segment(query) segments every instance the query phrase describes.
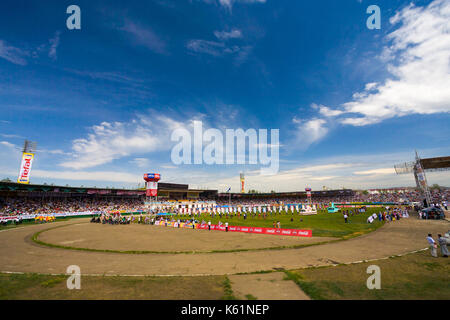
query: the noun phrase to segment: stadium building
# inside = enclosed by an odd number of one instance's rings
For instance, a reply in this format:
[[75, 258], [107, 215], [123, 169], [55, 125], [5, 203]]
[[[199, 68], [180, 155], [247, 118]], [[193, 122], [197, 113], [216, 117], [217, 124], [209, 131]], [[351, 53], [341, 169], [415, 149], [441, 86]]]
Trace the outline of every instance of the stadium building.
[[[28, 198], [41, 199], [45, 200], [67, 198], [85, 200], [94, 200], [135, 199], [145, 199], [145, 189], [121, 189], [86, 187], [81, 187], [59, 186], [44, 184], [24, 184], [12, 182], [0, 182], [0, 198]], [[273, 198], [285, 199], [290, 198], [302, 198], [307, 199], [307, 195], [306, 191], [295, 192], [267, 193], [220, 193], [216, 190], [212, 190], [190, 189], [188, 184], [164, 183], [158, 183], [158, 200], [217, 200], [221, 201], [234, 200], [261, 200]], [[329, 197], [350, 197], [354, 195], [354, 191], [350, 189], [344, 189], [341, 190], [312, 191], [311, 195], [313, 199]]]
[[[43, 184], [24, 184], [12, 182], [0, 182], [0, 198], [6, 199], [9, 198], [21, 198], [19, 197], [39, 199], [40, 198], [44, 200], [67, 198], [85, 200], [113, 200], [118, 198], [123, 199], [145, 199], [145, 189], [122, 189], [83, 187], [58, 186]], [[189, 189], [188, 184], [162, 183], [158, 183], [158, 198], [162, 200], [166, 199], [168, 200], [209, 199], [213, 199], [217, 198], [217, 190], [209, 190]]]

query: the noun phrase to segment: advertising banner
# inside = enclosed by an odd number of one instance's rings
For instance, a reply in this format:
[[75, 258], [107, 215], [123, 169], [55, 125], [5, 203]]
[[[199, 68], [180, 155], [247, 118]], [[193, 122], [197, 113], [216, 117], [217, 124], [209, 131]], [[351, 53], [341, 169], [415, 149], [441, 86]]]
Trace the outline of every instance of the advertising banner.
[[87, 216], [100, 214], [103, 212], [97, 211], [88, 211], [84, 212], [64, 212], [60, 213], [40, 214], [25, 214], [13, 216], [0, 216], [0, 220], [4, 220], [8, 221], [10, 220], [14, 220], [17, 218], [21, 218], [24, 220], [28, 220], [33, 219], [39, 216], [45, 217], [49, 217], [52, 216], [58, 218], [70, 217], [81, 216]]
[[30, 176], [32, 164], [34, 156], [34, 154], [30, 153], [23, 153], [22, 160], [20, 168], [20, 170], [17, 182], [25, 184], [29, 184], [30, 180]]
[[[240, 232], [262, 234], [280, 235], [287, 236], [308, 237], [312, 237], [312, 231], [310, 230], [291, 229], [271, 228], [254, 227], [240, 226], [229, 226], [228, 229], [229, 232]], [[226, 231], [225, 225], [211, 225], [211, 230]], [[195, 229], [208, 230], [208, 224], [196, 224]], [[181, 227], [185, 227], [192, 228], [192, 224], [184, 225], [182, 222]], [[171, 226], [174, 224], [168, 222], [166, 226]], [[158, 225], [165, 225], [165, 223], [161, 223]]]
[[156, 197], [157, 195], [157, 189], [158, 183], [153, 181], [148, 181], [147, 184], [146, 196], [151, 196]]

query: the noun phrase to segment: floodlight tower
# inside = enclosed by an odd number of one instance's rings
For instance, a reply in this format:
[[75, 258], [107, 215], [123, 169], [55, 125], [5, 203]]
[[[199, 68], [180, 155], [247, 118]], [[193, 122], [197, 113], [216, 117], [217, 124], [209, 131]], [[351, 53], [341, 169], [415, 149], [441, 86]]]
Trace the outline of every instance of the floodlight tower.
[[413, 173], [416, 182], [416, 186], [422, 193], [426, 201], [426, 205], [427, 207], [431, 205], [431, 193], [430, 193], [424, 169], [422, 165], [420, 157], [418, 155], [417, 151], [415, 151], [415, 161], [402, 163], [394, 166], [394, 168], [397, 174], [402, 174]]

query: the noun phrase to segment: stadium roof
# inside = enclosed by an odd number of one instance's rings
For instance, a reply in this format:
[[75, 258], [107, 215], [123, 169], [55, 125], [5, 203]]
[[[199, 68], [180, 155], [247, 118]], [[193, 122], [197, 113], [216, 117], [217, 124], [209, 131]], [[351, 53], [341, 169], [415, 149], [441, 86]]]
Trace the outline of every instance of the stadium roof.
[[425, 170], [429, 171], [442, 170], [450, 169], [450, 156], [445, 156], [447, 157], [439, 157], [422, 159], [420, 160], [422, 168]]
[[[291, 192], [282, 192], [260, 193], [219, 193], [218, 196], [221, 197], [228, 197], [231, 195], [232, 198], [247, 197], [269, 197], [278, 196], [282, 197], [295, 196], [306, 196], [306, 191], [295, 191]], [[346, 195], [353, 194], [354, 191], [351, 189], [339, 189], [337, 190], [329, 190], [311, 191], [312, 197], [317, 196], [323, 196], [334, 195], [332, 196], [341, 195]]]
[[[26, 184], [4, 181], [0, 181], [0, 191], [21, 191], [30, 192], [34, 191], [41, 192], [73, 193], [88, 194], [113, 195], [141, 195], [145, 194], [145, 188], [137, 189], [109, 188], [86, 187], [82, 187], [60, 186], [44, 184]], [[162, 191], [181, 192], [203, 192], [208, 190], [189, 189], [187, 184], [163, 183], [158, 183], [158, 190]]]

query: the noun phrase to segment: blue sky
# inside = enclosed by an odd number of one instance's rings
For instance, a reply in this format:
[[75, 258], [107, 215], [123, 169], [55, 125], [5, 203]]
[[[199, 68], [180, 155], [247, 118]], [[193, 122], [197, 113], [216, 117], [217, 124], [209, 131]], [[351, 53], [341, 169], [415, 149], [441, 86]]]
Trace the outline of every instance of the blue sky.
[[[171, 1], [149, 1], [34, 1], [17, 1], [0, 4], [0, 177], [16, 178], [20, 160], [20, 148], [25, 138], [39, 142], [31, 182], [77, 185], [131, 187], [142, 181], [143, 172], [160, 172], [163, 181], [185, 183], [198, 187], [239, 190], [239, 172], [246, 172], [248, 188], [264, 191], [302, 190], [305, 186], [338, 188], [343, 187], [363, 188], [414, 185], [412, 176], [395, 176], [392, 167], [399, 162], [412, 160], [416, 148], [422, 157], [447, 156], [450, 150], [450, 76], [449, 3], [445, 1], [335, 1], [211, 0]], [[277, 175], [260, 176], [255, 165], [174, 165], [171, 160], [171, 132], [178, 127], [190, 128], [193, 120], [201, 120], [206, 128], [280, 129], [280, 170]], [[367, 6], [377, 4], [381, 10], [381, 30], [369, 30], [366, 26]], [[71, 3], [81, 7], [81, 30], [68, 30], [66, 9]], [[450, 184], [450, 174], [428, 174], [429, 183]]]

